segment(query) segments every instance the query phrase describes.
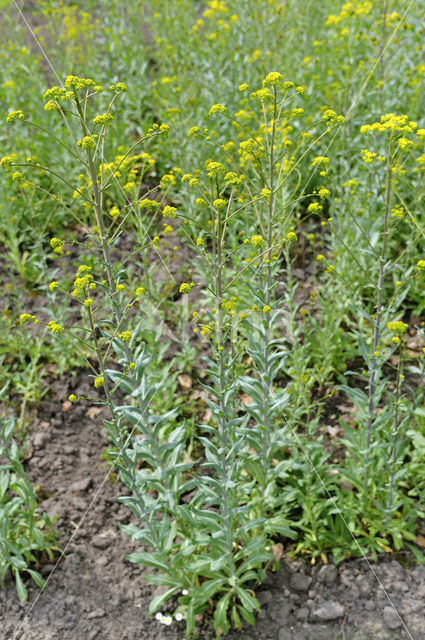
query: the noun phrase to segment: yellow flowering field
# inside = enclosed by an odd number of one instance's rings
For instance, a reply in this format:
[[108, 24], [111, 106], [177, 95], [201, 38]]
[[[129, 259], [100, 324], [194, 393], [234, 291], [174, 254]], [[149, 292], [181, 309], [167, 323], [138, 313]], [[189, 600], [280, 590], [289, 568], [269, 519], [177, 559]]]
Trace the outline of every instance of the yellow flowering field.
[[[420, 639], [420, 621], [403, 617], [372, 568], [391, 559], [420, 569], [424, 562], [425, 431], [424, 384], [425, 358], [425, 155], [423, 3], [418, 1], [182, 0], [15, 0], [0, 2], [0, 173], [0, 274], [2, 281], [0, 356], [0, 585], [33, 606], [53, 589], [57, 573], [67, 570], [67, 549], [109, 494], [122, 519], [101, 508], [104, 530], [123, 537], [121, 553], [133, 579], [147, 582], [140, 627], [175, 638], [210, 637], [249, 638], [262, 614], [261, 588], [289, 562], [310, 576], [357, 561], [365, 562], [388, 598], [382, 630]], [[342, 619], [344, 608], [325, 615], [311, 605], [291, 636], [276, 632], [280, 640], [301, 640], [303, 633], [319, 634], [317, 621]], [[31, 610], [10, 631], [11, 637], [31, 637]], [[65, 637], [101, 637], [107, 630], [91, 626]], [[98, 543], [96, 552], [107, 576], [110, 547]], [[345, 617], [356, 640], [356, 618]], [[77, 512], [71, 511], [72, 495], [80, 496]], [[55, 414], [65, 430], [59, 439]], [[75, 430], [77, 447], [66, 439]], [[80, 628], [73, 618], [66, 629]]]

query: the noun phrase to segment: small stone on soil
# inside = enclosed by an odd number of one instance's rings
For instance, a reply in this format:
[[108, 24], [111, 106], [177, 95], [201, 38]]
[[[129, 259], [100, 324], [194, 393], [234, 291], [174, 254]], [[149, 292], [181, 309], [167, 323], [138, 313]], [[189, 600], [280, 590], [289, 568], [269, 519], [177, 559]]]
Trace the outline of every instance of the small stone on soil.
[[110, 539], [106, 537], [101, 535], [97, 535], [92, 538], [92, 544], [96, 547], [100, 549], [106, 549], [110, 544]]
[[88, 612], [87, 619], [91, 619], [103, 617], [105, 616], [105, 611], [102, 609], [97, 609], [93, 611], [89, 613]]
[[386, 625], [389, 629], [396, 629], [402, 625], [402, 621], [400, 617], [396, 611], [390, 606], [385, 606], [383, 613], [383, 618]]
[[322, 603], [319, 607], [312, 612], [312, 614], [315, 619], [324, 621], [333, 620], [342, 617], [344, 614], [344, 607], [336, 601], [328, 601]]
[[69, 488], [73, 491], [85, 491], [90, 487], [92, 483], [92, 479], [88, 477], [87, 477], [74, 482]]
[[330, 586], [336, 583], [338, 575], [338, 569], [333, 565], [323, 565], [319, 570], [317, 576], [318, 581], [327, 585]]
[[297, 591], [302, 592], [307, 591], [312, 581], [311, 577], [301, 573], [291, 573], [290, 584], [291, 588]]

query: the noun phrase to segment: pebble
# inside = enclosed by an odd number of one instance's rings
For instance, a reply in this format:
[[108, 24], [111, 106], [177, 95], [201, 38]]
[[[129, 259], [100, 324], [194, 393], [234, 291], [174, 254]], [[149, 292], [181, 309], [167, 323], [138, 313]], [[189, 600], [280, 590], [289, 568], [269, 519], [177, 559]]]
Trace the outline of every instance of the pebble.
[[312, 612], [313, 617], [319, 620], [324, 621], [333, 620], [342, 617], [344, 614], [344, 607], [336, 601], [326, 601], [328, 602], [323, 602], [321, 606], [316, 609]]
[[70, 485], [70, 490], [73, 491], [85, 491], [90, 487], [92, 483], [92, 479], [90, 477], [86, 477], [75, 482]]
[[291, 588], [296, 591], [303, 592], [307, 591], [312, 581], [311, 577], [301, 573], [291, 573], [290, 584]]
[[40, 449], [44, 448], [45, 444], [50, 440], [50, 436], [49, 433], [42, 431], [35, 433], [33, 437], [33, 442], [34, 446], [36, 449]]
[[106, 549], [110, 544], [110, 539], [106, 536], [101, 535], [97, 535], [92, 538], [92, 544], [97, 548], [102, 549]]
[[299, 620], [307, 620], [309, 616], [310, 612], [308, 608], [306, 607], [301, 607], [296, 613], [296, 618]]
[[317, 576], [318, 581], [325, 584], [325, 585], [330, 586], [336, 583], [338, 576], [338, 572], [337, 568], [333, 565], [323, 565], [319, 570]]
[[44, 577], [48, 576], [54, 568], [54, 565], [52, 564], [47, 564], [43, 566], [40, 571], [41, 575]]
[[103, 617], [105, 616], [105, 611], [102, 609], [97, 609], [92, 611], [87, 615], [87, 619], [91, 619]]
[[275, 599], [272, 592], [268, 590], [267, 591], [263, 591], [258, 594], [257, 598], [261, 605], [266, 605], [273, 601]]
[[402, 625], [402, 621], [399, 616], [397, 612], [390, 606], [385, 606], [383, 613], [383, 618], [386, 625], [389, 629], [396, 629]]

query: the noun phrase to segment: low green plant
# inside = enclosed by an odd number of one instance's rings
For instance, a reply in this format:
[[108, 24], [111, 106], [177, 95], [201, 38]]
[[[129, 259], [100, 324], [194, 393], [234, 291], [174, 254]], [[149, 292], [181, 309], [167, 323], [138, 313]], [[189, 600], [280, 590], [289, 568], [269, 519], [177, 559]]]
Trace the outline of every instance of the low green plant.
[[14, 578], [18, 595], [21, 600], [27, 600], [28, 593], [21, 576], [28, 574], [39, 588], [44, 588], [45, 582], [40, 573], [31, 567], [38, 559], [42, 552], [46, 553], [51, 561], [54, 559], [54, 552], [59, 550], [56, 543], [56, 534], [54, 528], [54, 519], [50, 520], [46, 513], [41, 516], [39, 512], [36, 495], [22, 464], [21, 455], [14, 433], [17, 427], [17, 421], [14, 414], [7, 418], [2, 418], [0, 422], [0, 584], [4, 587], [4, 580], [10, 569]]

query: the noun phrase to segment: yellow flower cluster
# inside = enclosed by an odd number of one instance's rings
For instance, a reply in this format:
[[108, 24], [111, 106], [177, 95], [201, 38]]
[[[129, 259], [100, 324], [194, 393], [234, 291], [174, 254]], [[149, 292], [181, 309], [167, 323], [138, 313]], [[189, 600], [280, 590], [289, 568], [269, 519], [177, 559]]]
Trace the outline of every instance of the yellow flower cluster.
[[12, 111], [8, 114], [6, 119], [8, 123], [13, 121], [16, 120], [20, 120], [24, 119], [24, 113], [20, 110], [14, 110], [16, 111]]
[[212, 106], [209, 111], [209, 116], [210, 116], [217, 113], [223, 113], [227, 111], [227, 107], [224, 106], [220, 104], [216, 104]]
[[125, 330], [118, 335], [118, 338], [123, 341], [129, 343], [132, 337], [132, 332], [129, 330]]
[[65, 89], [69, 91], [70, 90], [79, 91], [88, 88], [92, 86], [96, 86], [96, 82], [92, 79], [86, 78], [80, 78], [69, 74], [66, 78], [64, 85]]
[[44, 106], [44, 110], [47, 111], [56, 111], [60, 110], [60, 106], [52, 100], [49, 100]]
[[163, 216], [164, 218], [168, 217], [175, 218], [177, 214], [177, 210], [176, 208], [172, 206], [166, 205], [163, 210]]
[[54, 334], [63, 333], [65, 330], [63, 326], [59, 324], [54, 321], [50, 321], [47, 326]]
[[0, 160], [0, 167], [5, 169], [6, 171], [10, 170], [12, 165], [18, 157], [18, 154], [14, 153], [7, 156], [2, 157]]
[[406, 331], [408, 328], [408, 324], [404, 323], [401, 321], [391, 321], [387, 323], [387, 328], [392, 332], [398, 335], [403, 335]]
[[262, 236], [260, 235], [253, 235], [251, 238], [251, 242], [253, 247], [258, 248], [264, 248], [265, 244], [265, 242]]
[[374, 159], [378, 161], [383, 162], [385, 159], [385, 157], [379, 155], [375, 152], [372, 152], [367, 149], [363, 149], [361, 152], [364, 162], [368, 164], [373, 163]]
[[118, 206], [114, 206], [110, 209], [109, 214], [114, 220], [120, 215], [120, 210]]
[[225, 169], [223, 165], [219, 162], [213, 161], [209, 161], [206, 165], [207, 172], [209, 177], [212, 178], [217, 176], [221, 173], [225, 173]]
[[307, 210], [311, 213], [318, 213], [323, 210], [323, 206], [318, 202], [313, 202], [308, 205]]
[[27, 314], [28, 313], [24, 313], [20, 315], [20, 324], [22, 325], [26, 323], [26, 322], [33, 321], [36, 325], [38, 322], [37, 318], [33, 315]]
[[372, 6], [372, 2], [369, 0], [361, 2], [363, 1], [348, 2], [342, 5], [341, 9], [339, 14], [333, 14], [329, 15], [326, 19], [325, 25], [330, 26], [335, 25], [348, 18], [353, 16], [357, 16], [366, 15], [370, 13]]
[[224, 179], [226, 186], [233, 185], [240, 185], [245, 180], [245, 176], [242, 174], [238, 175], [234, 172], [229, 172], [225, 174]]
[[107, 125], [113, 118], [112, 114], [108, 113], [103, 113], [105, 114], [95, 116], [95, 118], [93, 118], [92, 122], [97, 125]]
[[94, 386], [95, 388], [99, 388], [103, 386], [104, 384], [104, 377], [102, 376], [98, 376], [94, 381]]
[[50, 245], [53, 250], [56, 254], [62, 254], [63, 252], [63, 247], [64, 241], [54, 237], [55, 238], [51, 238], [50, 243]]
[[180, 285], [179, 292], [185, 294], [189, 294], [194, 285], [193, 281], [192, 283], [183, 283]]
[[251, 93], [251, 97], [259, 99], [262, 102], [268, 102], [272, 100], [273, 100], [273, 96], [268, 88], [264, 88]]
[[283, 77], [281, 73], [277, 72], [270, 72], [265, 78], [262, 82], [262, 84], [263, 88], [267, 86], [278, 86], [283, 79]]
[[404, 133], [411, 133], [415, 131], [418, 125], [413, 121], [409, 121], [407, 115], [403, 115], [397, 116], [391, 113], [381, 116], [380, 122], [377, 122], [370, 124], [363, 125], [360, 130], [361, 134], [368, 132], [386, 132], [388, 131], [393, 132], [398, 131]]
[[393, 218], [395, 218], [400, 219], [404, 217], [405, 211], [402, 205], [396, 205], [395, 207], [391, 209], [391, 213]]
[[344, 118], [343, 116], [338, 116], [334, 110], [330, 109], [326, 109], [322, 115], [322, 120], [327, 124], [325, 125], [329, 126], [343, 122]]
[[328, 165], [329, 163], [329, 158], [324, 156], [318, 156], [314, 158], [311, 164], [312, 168], [313, 167], [323, 164], [324, 165]]
[[317, 193], [321, 199], [324, 199], [330, 196], [330, 190], [324, 187], [321, 187], [318, 191]]
[[74, 289], [72, 293], [76, 298], [82, 294], [86, 295], [87, 291], [96, 289], [96, 283], [93, 282], [93, 277], [90, 272], [92, 268], [85, 264], [80, 265], [73, 284]]
[[151, 212], [155, 211], [161, 207], [160, 203], [154, 200], [152, 200], [148, 198], [145, 198], [140, 200], [138, 204], [140, 209], [145, 209], [149, 212]]

